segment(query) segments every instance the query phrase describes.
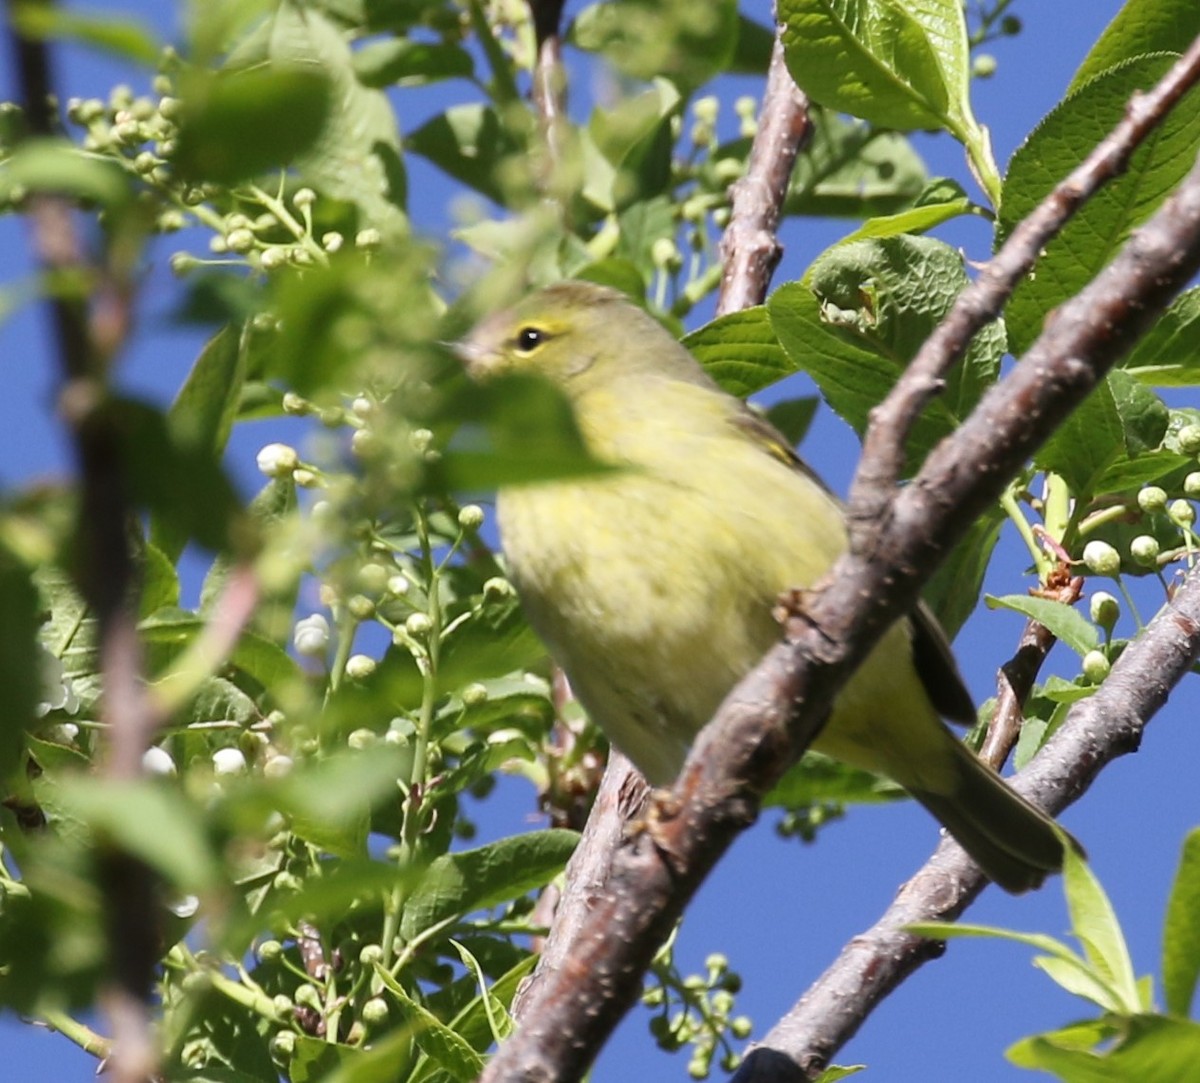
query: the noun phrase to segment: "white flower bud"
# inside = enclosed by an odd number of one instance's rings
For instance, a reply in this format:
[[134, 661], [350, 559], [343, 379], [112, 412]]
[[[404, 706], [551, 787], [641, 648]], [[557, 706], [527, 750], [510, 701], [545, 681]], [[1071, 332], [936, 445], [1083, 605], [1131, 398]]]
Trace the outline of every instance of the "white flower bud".
[[247, 765], [243, 752], [237, 748], [222, 748], [213, 753], [212, 762], [215, 773], [219, 775], [234, 775], [244, 773]]
[[142, 766], [144, 771], [149, 774], [165, 776], [174, 776], [177, 772], [176, 764], [170, 754], [158, 746], [151, 746], [144, 751], [142, 759]]
[[374, 672], [377, 664], [374, 658], [364, 654], [354, 654], [347, 660], [345, 668], [346, 675], [352, 679], [359, 680], [367, 678]]
[[389, 577], [387, 581], [386, 588], [388, 593], [397, 597], [405, 595], [409, 590], [411, 585], [407, 577], [402, 574], [396, 574]]
[[1191, 472], [1185, 478], [1183, 484], [1184, 493], [1189, 497], [1194, 498], [1200, 497], [1200, 472]]
[[462, 703], [466, 706], [477, 706], [487, 702], [489, 695], [488, 689], [482, 684], [477, 682], [468, 685], [463, 688], [461, 694]]
[[293, 643], [297, 652], [305, 656], [316, 657], [322, 656], [328, 648], [330, 637], [330, 630], [328, 622], [322, 614], [313, 614], [298, 621], [293, 632]]
[[289, 445], [281, 443], [271, 443], [263, 447], [256, 456], [256, 463], [259, 470], [264, 476], [275, 478], [289, 476], [295, 469], [299, 462], [299, 456], [295, 449]]
[[281, 778], [290, 773], [294, 766], [294, 762], [290, 756], [279, 754], [268, 759], [263, 767], [263, 775], [268, 778]]

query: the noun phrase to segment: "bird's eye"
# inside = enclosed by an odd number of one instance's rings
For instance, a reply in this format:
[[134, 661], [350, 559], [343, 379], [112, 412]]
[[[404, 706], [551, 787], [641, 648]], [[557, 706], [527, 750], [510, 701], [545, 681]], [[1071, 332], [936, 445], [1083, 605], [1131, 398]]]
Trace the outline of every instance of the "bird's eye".
[[545, 332], [535, 327], [527, 326], [520, 329], [516, 336], [515, 342], [517, 350], [522, 353], [530, 353], [545, 340]]

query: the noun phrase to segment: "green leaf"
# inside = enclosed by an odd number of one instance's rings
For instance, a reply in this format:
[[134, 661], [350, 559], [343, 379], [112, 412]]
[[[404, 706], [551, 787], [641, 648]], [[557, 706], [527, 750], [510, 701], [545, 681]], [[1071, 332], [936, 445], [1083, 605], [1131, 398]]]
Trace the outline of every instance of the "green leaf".
[[[245, 377], [245, 355], [240, 346], [237, 331], [226, 326], [205, 345], [167, 414], [167, 424], [176, 439], [197, 451], [206, 450], [218, 461], [224, 449], [236, 414]], [[177, 561], [188, 540], [180, 522], [154, 515], [151, 522], [151, 540], [169, 561]]]
[[976, 608], [986, 571], [1006, 517], [1002, 509], [997, 504], [974, 520], [964, 537], [941, 564], [922, 592], [923, 598], [934, 614], [946, 635], [952, 640]]
[[774, 33], [765, 26], [739, 13], [737, 39], [733, 54], [730, 59], [727, 69], [730, 73], [757, 75], [765, 73], [768, 67], [774, 43]]
[[[1192, 88], [1137, 150], [1127, 170], [1104, 186], [1074, 216], [1038, 259], [1035, 271], [1021, 282], [1006, 308], [1011, 350], [1019, 357], [1038, 336], [1049, 313], [1077, 292], [1110, 262], [1136, 228], [1149, 218], [1192, 167], [1200, 142], [1200, 89]], [[1175, 60], [1173, 56], [1141, 57], [1097, 77], [1057, 106], [1014, 153], [1005, 181], [996, 238], [997, 249], [1012, 231], [1122, 118], [1132, 95], [1157, 82]]]
[[1003, 608], [1013, 610], [1044, 625], [1060, 640], [1081, 656], [1099, 646], [1099, 634], [1096, 627], [1074, 608], [1059, 601], [1027, 595], [1012, 595], [1000, 597], [985, 595], [985, 602], [990, 609]]
[[1127, 945], [1115, 913], [1106, 894], [1084, 859], [1073, 847], [1067, 845], [1063, 872], [1065, 896], [1074, 934], [1079, 940], [1091, 965], [1121, 996], [1121, 1008], [1127, 1015], [1148, 1006], [1140, 1003], [1137, 983]]
[[1200, 32], [1200, 8], [1190, 0], [1138, 0], [1123, 5], [1093, 46], [1073, 77], [1067, 93], [1072, 94], [1098, 75], [1133, 58], [1161, 52], [1179, 51], [1183, 43], [1192, 41]]
[[110, 210], [116, 210], [129, 206], [135, 192], [128, 174], [114, 161], [84, 152], [64, 139], [45, 137], [34, 137], [24, 140], [0, 165], [0, 199], [11, 202], [18, 193], [37, 192], [54, 193], [97, 204]]
[[[932, 238], [896, 237], [836, 246], [814, 261], [805, 283], [785, 284], [768, 299], [767, 311], [775, 334], [795, 365], [811, 374], [829, 403], [861, 436], [870, 410], [885, 396], [930, 333], [948, 311], [967, 281], [960, 254]], [[1003, 328], [992, 324], [977, 334], [962, 365], [948, 378], [945, 393], [926, 409], [914, 425], [908, 444], [910, 470], [969, 413], [984, 390], [994, 382], [1004, 348]]]
[[928, 184], [926, 167], [906, 137], [896, 132], [880, 132], [870, 126], [813, 105], [810, 110], [812, 133], [804, 154], [797, 158], [784, 208], [786, 214], [862, 218], [893, 214], [910, 208]]
[[898, 3], [893, 0], [779, 0], [778, 14], [787, 65], [800, 89], [818, 104], [860, 117], [879, 126], [903, 131], [942, 128], [960, 134], [968, 108], [965, 101], [970, 68], [962, 6], [952, 0], [937, 0], [919, 5]]
[[1140, 382], [1152, 386], [1195, 386], [1200, 384], [1200, 288], [1194, 288], [1179, 295], [1147, 334], [1140, 339], [1122, 364], [1122, 368]]
[[273, 68], [319, 71], [328, 84], [328, 107], [316, 129], [297, 155], [295, 165], [303, 180], [332, 198], [355, 204], [364, 219], [388, 237], [398, 237], [409, 230], [403, 210], [408, 193], [395, 112], [383, 91], [362, 85], [355, 71], [353, 54], [345, 35], [316, 7], [280, 3], [271, 19], [267, 57]]
[[376, 973], [398, 1002], [405, 1016], [412, 1021], [411, 1038], [432, 1061], [449, 1073], [455, 1083], [470, 1083], [481, 1074], [485, 1063], [482, 1057], [461, 1037], [409, 994], [386, 969], [376, 966]]
[[471, 912], [507, 902], [543, 885], [559, 873], [574, 850], [579, 836], [573, 831], [545, 830], [507, 838], [480, 848], [441, 856], [432, 863], [406, 902], [401, 920], [400, 935], [408, 941], [436, 925], [455, 920]]
[[441, 460], [429, 469], [433, 484], [455, 492], [478, 492], [512, 484], [591, 475], [611, 469], [590, 456], [579, 433], [570, 405], [558, 388], [532, 374], [506, 374], [481, 384], [462, 384], [448, 412], [466, 424]]
[[99, 18], [36, 2], [25, 2], [13, 5], [10, 16], [13, 25], [24, 38], [43, 41], [68, 40], [95, 47], [125, 60], [149, 66], [157, 64], [161, 58], [162, 46], [144, 24], [134, 19], [118, 18], [112, 11]]
[[819, 404], [819, 399], [815, 396], [806, 396], [798, 398], [779, 401], [769, 406], [765, 411], [767, 420], [785, 437], [790, 445], [794, 447], [802, 442], [810, 427]]
[[[1080, 1047], [1081, 1040], [1087, 1033], [1086, 1025], [1027, 1039], [1008, 1051], [1009, 1058], [1018, 1064], [1051, 1072], [1072, 1083], [1129, 1083], [1132, 1079], [1142, 1083], [1174, 1083], [1191, 1078], [1200, 1059], [1200, 1025], [1193, 1022], [1145, 1014], [1125, 1020], [1122, 1037], [1113, 1048], [1099, 1054]], [[1111, 1031], [1097, 1034], [1099, 1039], [1112, 1037]]]
[[851, 767], [820, 753], [809, 752], [783, 776], [764, 799], [764, 807], [803, 808], [824, 803], [850, 803], [875, 804], [892, 801], [903, 797], [904, 793], [896, 784], [881, 776]]
[[1162, 979], [1167, 1012], [1186, 1018], [1189, 1013], [1200, 971], [1200, 829], [1193, 829], [1184, 840], [1178, 871], [1171, 888], [1164, 925]]
[[7, 780], [20, 762], [26, 732], [35, 721], [35, 706], [42, 697], [43, 648], [38, 645], [39, 598], [29, 569], [5, 547], [0, 546], [0, 644], [0, 689], [3, 695], [3, 728], [0, 732], [0, 780]]
[[391, 794], [399, 801], [398, 781], [405, 756], [404, 750], [380, 744], [368, 751], [346, 751], [294, 770], [283, 778], [248, 790], [244, 800], [251, 802], [261, 800], [290, 818], [292, 829], [296, 834], [321, 849], [339, 856], [352, 858], [365, 855], [370, 809]]
[[225, 882], [221, 862], [204, 829], [201, 814], [180, 791], [158, 780], [119, 781], [73, 776], [69, 784], [56, 787], [57, 802], [74, 818], [87, 824], [95, 835], [139, 858], [181, 890], [204, 893], [218, 888]]
[[[277, 644], [253, 632], [246, 631], [242, 634], [227, 661], [264, 688], [279, 689], [299, 673], [296, 662]], [[194, 643], [206, 630], [208, 621], [190, 612], [176, 609], [163, 609], [154, 613], [139, 623], [138, 630], [144, 642], [152, 647], [166, 648], [162, 651], [164, 662], [177, 656]]]
[[864, 239], [889, 237], [904, 234], [922, 234], [939, 225], [958, 217], [975, 213], [977, 208], [964, 193], [945, 200], [923, 204], [894, 214], [870, 218], [859, 228], [838, 242], [844, 244]]
[[405, 142], [408, 149], [426, 158], [452, 177], [502, 206], [509, 205], [513, 194], [524, 190], [520, 169], [511, 168], [526, 160], [527, 143], [510, 126], [503, 123], [495, 109], [483, 104], [469, 103], [450, 107], [408, 135]]
[[1060, 475], [1066, 480], [1076, 500], [1084, 501], [1119, 489], [1126, 475], [1127, 464], [1135, 464], [1141, 455], [1158, 447], [1166, 432], [1169, 419], [1167, 408], [1153, 392], [1139, 384], [1124, 370], [1113, 370], [1093, 391], [1035, 455], [1034, 462], [1040, 468]]
[[472, 78], [474, 74], [474, 62], [469, 53], [458, 45], [417, 41], [405, 38], [395, 38], [390, 40], [371, 42], [353, 54], [354, 69], [365, 86], [377, 88], [391, 85], [412, 86], [450, 78]]
[[693, 90], [730, 65], [738, 38], [737, 0], [713, 0], [700, 6], [689, 0], [611, 0], [590, 5], [580, 12], [568, 30], [568, 40], [583, 50], [602, 53], [619, 71], [636, 79], [648, 80], [657, 76], [666, 77], [686, 91]]
[[744, 398], [797, 371], [796, 367], [777, 339], [766, 307], [760, 305], [723, 315], [684, 337], [683, 343], [713, 379], [731, 394]]
[[328, 77], [319, 70], [279, 67], [209, 73], [192, 69], [180, 87], [183, 109], [173, 164], [181, 174], [199, 180], [230, 184], [291, 164], [316, 141], [330, 113], [332, 90]]
[[[586, 132], [581, 133], [586, 169], [583, 194], [594, 206], [606, 212], [619, 210], [669, 189], [671, 182], [673, 139], [671, 121], [681, 108], [682, 98], [672, 83], [657, 78], [651, 87], [639, 95], [623, 99], [614, 108], [593, 110]], [[596, 153], [603, 157], [603, 163], [596, 161]]]

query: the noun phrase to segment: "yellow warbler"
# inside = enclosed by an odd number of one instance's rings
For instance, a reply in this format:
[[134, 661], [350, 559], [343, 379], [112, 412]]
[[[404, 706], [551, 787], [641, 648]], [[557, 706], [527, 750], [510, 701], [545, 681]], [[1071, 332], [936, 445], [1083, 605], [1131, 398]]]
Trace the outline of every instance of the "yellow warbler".
[[[594, 457], [627, 468], [611, 473], [505, 488], [498, 494], [497, 511], [503, 550], [528, 618], [566, 673], [580, 702], [611, 739], [656, 786], [672, 783], [695, 736], [732, 688], [780, 637], [771, 609], [782, 591], [814, 585], [848, 545], [841, 507], [796, 457], [781, 434], [710, 380], [689, 352], [647, 314], [611, 289], [568, 281], [543, 290], [481, 323], [459, 348], [473, 376], [509, 371], [538, 373], [559, 387], [572, 404], [583, 439]], [[889, 775], [934, 814], [995, 882], [1015, 893], [1035, 886], [1062, 864], [1062, 843], [1050, 819], [1012, 790], [953, 736], [938, 716], [973, 723], [976, 714], [939, 628], [924, 607], [892, 626], [838, 696], [828, 723], [813, 747], [852, 765]]]

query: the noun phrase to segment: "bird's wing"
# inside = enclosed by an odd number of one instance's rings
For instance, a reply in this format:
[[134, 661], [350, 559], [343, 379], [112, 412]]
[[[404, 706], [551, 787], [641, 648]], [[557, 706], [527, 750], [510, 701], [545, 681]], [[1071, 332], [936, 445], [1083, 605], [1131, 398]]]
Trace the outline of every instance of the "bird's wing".
[[[973, 726], [977, 720], [976, 708], [959, 671], [947, 639], [936, 618], [924, 602], [919, 602], [910, 615], [914, 665], [932, 704], [941, 716], [950, 721]], [[805, 474], [824, 490], [830, 492], [827, 486], [796, 453], [786, 438], [761, 415], [747, 407], [735, 412], [731, 419], [733, 425], [771, 456]]]

